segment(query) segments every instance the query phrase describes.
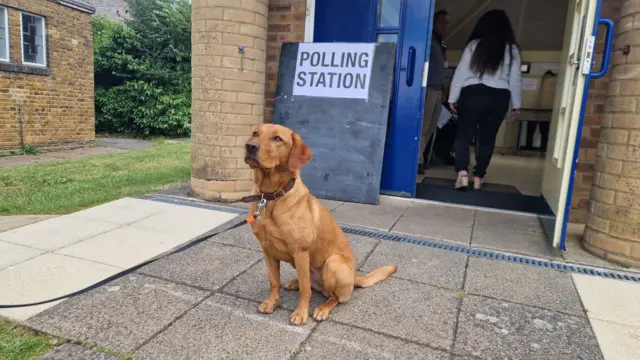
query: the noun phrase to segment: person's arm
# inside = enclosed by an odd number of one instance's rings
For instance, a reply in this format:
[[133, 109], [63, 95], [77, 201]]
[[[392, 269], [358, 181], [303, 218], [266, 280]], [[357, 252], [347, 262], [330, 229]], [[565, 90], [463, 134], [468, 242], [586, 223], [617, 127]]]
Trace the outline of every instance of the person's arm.
[[522, 81], [521, 72], [521, 60], [519, 50], [514, 45], [512, 53], [512, 60], [511, 64], [509, 84], [511, 95], [511, 102], [513, 111], [521, 109]]
[[449, 96], [448, 101], [450, 104], [454, 104], [458, 101], [462, 87], [464, 82], [467, 77], [470, 70], [470, 65], [472, 54], [471, 45], [467, 45], [457, 66], [454, 73], [449, 90]]

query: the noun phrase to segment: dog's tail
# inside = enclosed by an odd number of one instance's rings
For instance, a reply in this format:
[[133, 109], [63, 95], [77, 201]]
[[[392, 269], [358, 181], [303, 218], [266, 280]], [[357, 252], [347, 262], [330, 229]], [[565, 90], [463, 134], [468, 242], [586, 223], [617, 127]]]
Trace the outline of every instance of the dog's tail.
[[372, 286], [381, 281], [385, 280], [398, 270], [396, 265], [390, 265], [381, 267], [371, 272], [364, 276], [356, 275], [355, 286], [361, 288], [366, 288]]

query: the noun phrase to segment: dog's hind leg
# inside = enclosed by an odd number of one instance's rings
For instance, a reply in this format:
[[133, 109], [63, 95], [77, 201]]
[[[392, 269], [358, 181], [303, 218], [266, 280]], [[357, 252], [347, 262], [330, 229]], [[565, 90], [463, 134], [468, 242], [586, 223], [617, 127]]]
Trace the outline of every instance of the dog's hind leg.
[[327, 260], [323, 266], [322, 277], [325, 295], [329, 298], [325, 302], [317, 307], [313, 314], [314, 321], [322, 321], [327, 319], [331, 311], [336, 307], [338, 303], [342, 303], [348, 301], [352, 294], [355, 284], [354, 269], [350, 265], [347, 259], [340, 255], [334, 255]]

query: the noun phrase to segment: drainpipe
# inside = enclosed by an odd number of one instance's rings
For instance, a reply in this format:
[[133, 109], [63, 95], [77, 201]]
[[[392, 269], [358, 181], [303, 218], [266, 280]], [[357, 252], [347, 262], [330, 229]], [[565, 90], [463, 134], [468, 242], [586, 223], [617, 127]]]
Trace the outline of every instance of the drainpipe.
[[22, 149], [24, 146], [23, 124], [23, 107], [21, 102], [19, 105], [19, 121], [20, 141], [20, 145]]

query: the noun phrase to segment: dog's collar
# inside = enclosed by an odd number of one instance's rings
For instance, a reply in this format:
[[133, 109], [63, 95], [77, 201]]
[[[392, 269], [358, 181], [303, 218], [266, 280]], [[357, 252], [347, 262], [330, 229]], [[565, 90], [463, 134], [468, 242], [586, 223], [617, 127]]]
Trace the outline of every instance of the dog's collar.
[[242, 202], [247, 203], [259, 202], [263, 200], [270, 201], [278, 200], [285, 196], [288, 192], [292, 190], [295, 185], [296, 179], [292, 178], [282, 189], [272, 193], [263, 193], [259, 195], [254, 195], [243, 197], [241, 200]]

